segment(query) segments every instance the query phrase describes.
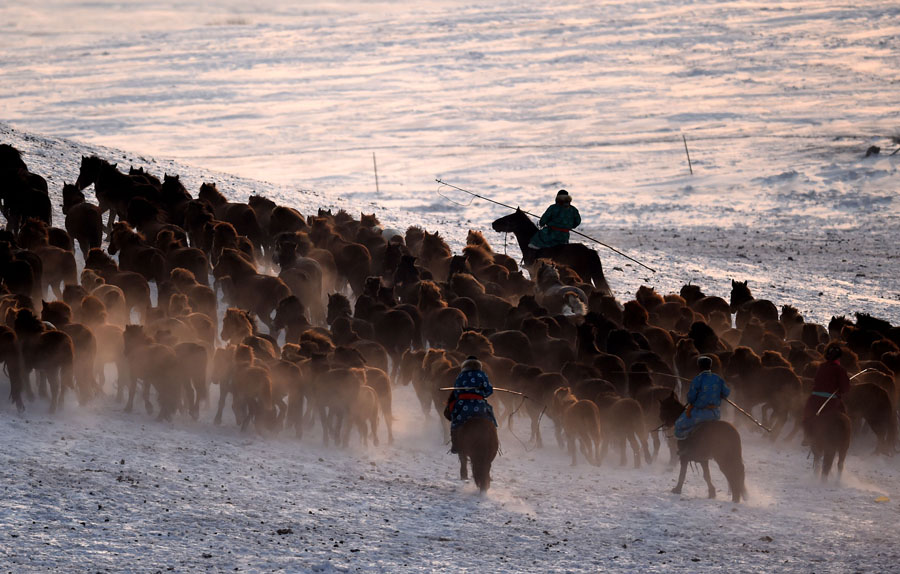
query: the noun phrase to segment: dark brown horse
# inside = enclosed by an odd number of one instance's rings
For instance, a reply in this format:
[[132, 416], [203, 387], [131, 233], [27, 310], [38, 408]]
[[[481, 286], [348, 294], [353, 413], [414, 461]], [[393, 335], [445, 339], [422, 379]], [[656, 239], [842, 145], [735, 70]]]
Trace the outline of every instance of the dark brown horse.
[[572, 243], [541, 249], [536, 249], [529, 247], [530, 240], [538, 230], [537, 226], [531, 221], [525, 213], [518, 209], [513, 213], [496, 220], [491, 224], [494, 230], [500, 232], [511, 232], [515, 234], [524, 258], [525, 264], [530, 266], [539, 259], [546, 258], [570, 267], [582, 278], [587, 282], [592, 284], [598, 291], [611, 295], [612, 293], [604, 276], [600, 258], [596, 251], [580, 243]]
[[813, 467], [814, 473], [819, 474], [823, 483], [827, 480], [836, 454], [838, 458], [837, 465], [838, 478], [842, 473], [847, 452], [849, 448], [851, 435], [851, 419], [845, 414], [837, 410], [824, 412], [820, 415], [814, 417], [809, 426], [810, 433], [808, 438], [814, 459]]
[[77, 241], [85, 259], [90, 249], [96, 247], [101, 247], [102, 235], [102, 217], [99, 207], [86, 202], [84, 194], [72, 184], [63, 184], [63, 212], [65, 216], [65, 228], [73, 240]]
[[472, 475], [476, 485], [482, 493], [486, 492], [490, 486], [491, 478], [490, 472], [492, 463], [499, 451], [499, 441], [496, 428], [491, 420], [486, 418], [471, 418], [459, 428], [456, 441], [460, 463], [460, 480], [468, 480], [468, 460], [472, 464]]
[[[693, 431], [687, 439], [679, 441], [678, 450], [681, 466], [678, 482], [671, 492], [681, 494], [689, 462], [699, 462], [708, 488], [709, 498], [715, 498], [716, 491], [711, 479], [709, 467], [709, 459], [715, 460], [728, 482], [732, 495], [732, 500], [736, 503], [747, 496], [744, 482], [745, 476], [740, 435], [730, 423], [723, 421], [708, 421], [697, 424]], [[660, 401], [660, 417], [666, 427], [671, 427], [685, 409], [673, 392], [669, 397]]]

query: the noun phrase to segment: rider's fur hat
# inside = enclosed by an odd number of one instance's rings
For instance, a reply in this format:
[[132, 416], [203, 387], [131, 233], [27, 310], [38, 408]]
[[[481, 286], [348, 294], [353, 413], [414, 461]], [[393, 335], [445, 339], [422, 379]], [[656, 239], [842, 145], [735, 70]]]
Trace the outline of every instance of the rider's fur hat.
[[712, 366], [712, 361], [711, 357], [703, 355], [698, 357], [697, 362], [699, 368], [703, 370], [710, 370]]
[[478, 371], [483, 370], [482, 363], [475, 356], [470, 355], [466, 359], [461, 365], [461, 371]]
[[571, 203], [571, 197], [568, 192], [564, 189], [558, 191], [556, 198], [556, 203]]

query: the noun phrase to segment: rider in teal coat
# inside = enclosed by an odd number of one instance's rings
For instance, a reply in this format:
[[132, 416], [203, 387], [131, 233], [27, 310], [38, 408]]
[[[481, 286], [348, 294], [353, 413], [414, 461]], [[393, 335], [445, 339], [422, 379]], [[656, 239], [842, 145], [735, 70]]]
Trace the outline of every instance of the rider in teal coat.
[[556, 201], [553, 205], [549, 206], [540, 219], [539, 225], [541, 229], [530, 239], [529, 246], [538, 249], [551, 247], [568, 243], [570, 230], [581, 224], [581, 218], [577, 208], [571, 205], [571, 197], [566, 190], [560, 190], [556, 197]]

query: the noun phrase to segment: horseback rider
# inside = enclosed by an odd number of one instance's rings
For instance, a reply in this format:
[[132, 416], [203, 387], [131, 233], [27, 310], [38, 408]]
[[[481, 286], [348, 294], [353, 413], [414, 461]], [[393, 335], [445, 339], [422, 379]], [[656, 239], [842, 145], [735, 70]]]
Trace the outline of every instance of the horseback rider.
[[539, 249], [568, 244], [570, 230], [581, 224], [581, 218], [577, 208], [571, 205], [571, 197], [565, 189], [558, 191], [555, 203], [546, 209], [539, 222], [540, 229], [530, 240], [529, 247]]
[[486, 374], [483, 370], [483, 364], [474, 356], [468, 356], [461, 366], [461, 371], [454, 382], [454, 389], [451, 393], [444, 411], [444, 415], [451, 423], [451, 453], [457, 453], [457, 431], [465, 422], [472, 418], [488, 418], [497, 426], [492, 407], [486, 400], [493, 392], [493, 388]]
[[675, 439], [682, 440], [687, 438], [697, 424], [708, 421], [721, 419], [720, 406], [722, 399], [728, 397], [731, 391], [722, 378], [711, 371], [712, 365], [712, 359], [707, 356], [699, 356], [697, 364], [701, 371], [692, 381], [687, 396], [687, 404], [684, 411], [675, 422]]
[[807, 446], [811, 431], [812, 424], [816, 417], [834, 412], [846, 413], [846, 409], [841, 397], [850, 390], [850, 380], [847, 372], [840, 364], [842, 349], [839, 343], [834, 342], [827, 346], [824, 353], [825, 361], [817, 369], [811, 394], [808, 398], [804, 409], [803, 420], [804, 439], [803, 444]]

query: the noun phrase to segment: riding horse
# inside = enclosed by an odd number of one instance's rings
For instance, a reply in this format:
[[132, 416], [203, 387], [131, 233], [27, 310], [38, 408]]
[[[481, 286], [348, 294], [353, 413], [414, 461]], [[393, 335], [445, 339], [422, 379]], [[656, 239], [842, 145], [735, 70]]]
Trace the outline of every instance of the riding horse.
[[815, 416], [809, 424], [809, 441], [814, 460], [813, 465], [814, 473], [819, 475], [823, 483], [827, 480], [836, 454], [838, 478], [842, 473], [847, 452], [850, 446], [851, 432], [851, 421], [847, 415], [839, 411], [828, 411]]
[[513, 213], [496, 220], [491, 224], [494, 230], [500, 232], [511, 232], [515, 234], [521, 250], [526, 265], [531, 266], [539, 259], [544, 258], [569, 266], [585, 281], [593, 284], [596, 289], [608, 295], [612, 293], [604, 276], [600, 258], [596, 251], [582, 244], [576, 243], [571, 243], [540, 249], [529, 247], [529, 243], [532, 237], [538, 232], [538, 228], [523, 211], [518, 209]]
[[491, 465], [499, 450], [499, 441], [496, 428], [492, 420], [485, 418], [471, 418], [458, 429], [457, 442], [458, 454], [460, 462], [460, 480], [468, 480], [468, 474], [467, 461], [471, 461], [473, 480], [482, 493], [486, 492], [490, 486], [491, 478], [490, 473]]
[[[745, 476], [740, 435], [733, 425], [725, 421], [713, 420], [696, 424], [692, 433], [686, 439], [679, 441], [678, 450], [681, 465], [678, 482], [672, 493], [681, 494], [689, 462], [699, 462], [703, 471], [703, 475], [708, 487], [709, 498], [715, 498], [716, 492], [711, 480], [709, 465], [709, 459], [715, 460], [728, 482], [733, 502], [738, 503], [743, 496], [746, 500]], [[685, 409], [673, 392], [667, 398], [660, 400], [660, 418], [666, 427], [672, 426]]]

